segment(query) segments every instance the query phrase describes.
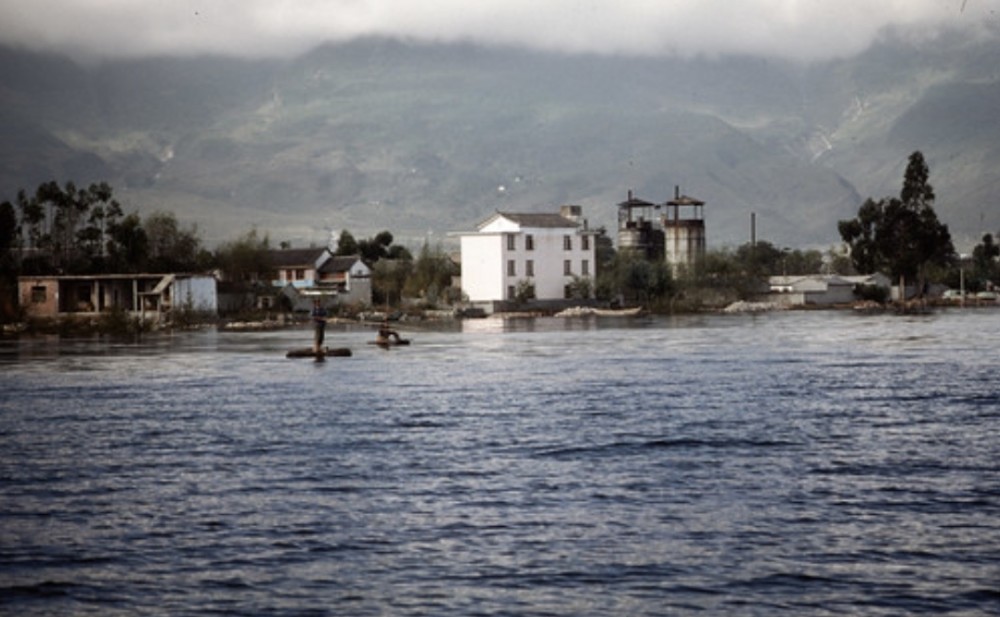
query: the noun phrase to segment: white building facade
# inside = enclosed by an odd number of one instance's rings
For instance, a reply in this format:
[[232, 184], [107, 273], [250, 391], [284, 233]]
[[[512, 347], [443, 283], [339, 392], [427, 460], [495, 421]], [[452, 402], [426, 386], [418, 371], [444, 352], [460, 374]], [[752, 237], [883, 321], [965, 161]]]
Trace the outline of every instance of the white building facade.
[[534, 287], [535, 301], [563, 300], [572, 296], [572, 284], [581, 279], [593, 279], [595, 275], [595, 233], [587, 229], [586, 221], [580, 222], [580, 206], [563, 206], [559, 214], [537, 213], [524, 214], [497, 212], [478, 226], [477, 231], [460, 233], [463, 292], [471, 303], [479, 305], [515, 301], [519, 287], [526, 283]]

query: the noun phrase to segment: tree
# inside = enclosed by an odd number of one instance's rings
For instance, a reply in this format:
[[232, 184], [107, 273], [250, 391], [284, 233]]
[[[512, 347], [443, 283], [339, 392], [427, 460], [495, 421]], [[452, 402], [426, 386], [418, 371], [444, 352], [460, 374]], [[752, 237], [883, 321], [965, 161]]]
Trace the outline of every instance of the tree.
[[970, 290], [977, 291], [987, 286], [997, 284], [1000, 280], [1000, 264], [997, 263], [1000, 256], [1000, 247], [995, 242], [992, 234], [988, 233], [982, 237], [981, 243], [974, 247], [972, 255], [972, 273], [970, 283]]
[[939, 222], [933, 207], [935, 196], [929, 181], [929, 171], [922, 154], [918, 150], [910, 155], [899, 197], [889, 197], [876, 201], [870, 198], [863, 203], [856, 218], [838, 222], [838, 228], [842, 238], [851, 250], [852, 261], [858, 272], [869, 274], [883, 269], [900, 280], [900, 289], [905, 288], [905, 280], [915, 278], [923, 279], [929, 266], [945, 266], [954, 260], [954, 251], [948, 227]]
[[387, 231], [382, 231], [372, 238], [358, 242], [358, 250], [362, 258], [366, 263], [375, 264], [380, 260], [388, 257], [389, 253], [388, 249], [393, 244], [393, 237], [391, 233]]
[[536, 291], [535, 284], [529, 279], [520, 279], [517, 283], [513, 300], [518, 306], [522, 306], [535, 299], [536, 297]]
[[77, 188], [71, 181], [61, 186], [53, 180], [39, 185], [32, 196], [22, 190], [18, 192], [15, 204], [6, 203], [20, 213], [20, 219], [13, 224], [14, 240], [23, 251], [20, 263], [25, 272], [44, 273], [55, 271], [74, 273], [88, 272], [105, 268], [110, 229], [120, 219], [122, 212], [119, 204], [113, 197], [112, 188], [106, 183], [96, 183], [84, 188]]
[[200, 245], [196, 226], [192, 225], [186, 229], [181, 228], [174, 214], [169, 212], [154, 212], [146, 217], [143, 227], [148, 239], [149, 257], [149, 267], [157, 272], [190, 271], [196, 268]]
[[405, 284], [411, 273], [412, 267], [412, 262], [408, 260], [398, 260], [382, 259], [375, 263], [372, 270], [373, 302], [377, 304], [382, 303], [395, 306], [399, 304]]
[[452, 277], [455, 273], [455, 268], [451, 259], [440, 244], [432, 248], [429, 242], [425, 241], [417, 257], [413, 262], [412, 272], [405, 285], [404, 292], [408, 297], [420, 297], [431, 303], [436, 303], [447, 290], [451, 288]]
[[16, 213], [13, 205], [9, 201], [4, 201], [0, 206], [0, 259], [5, 261], [11, 251], [15, 246], [16, 241], [18, 237], [17, 220]]
[[620, 295], [626, 300], [641, 303], [653, 303], [665, 300], [673, 294], [675, 287], [670, 266], [664, 260], [650, 261], [634, 251], [619, 251], [599, 274], [595, 286], [596, 295], [603, 299], [615, 299]]
[[353, 235], [347, 230], [342, 230], [338, 239], [335, 255], [342, 256], [358, 255], [360, 253], [357, 242]]
[[762, 240], [753, 243], [746, 243], [737, 248], [735, 258], [748, 277], [760, 278], [783, 273], [781, 265], [784, 253], [770, 242]]
[[270, 280], [271, 268], [268, 256], [270, 241], [267, 235], [260, 236], [255, 228], [252, 229], [233, 241], [220, 246], [216, 253], [216, 260], [226, 280], [236, 283], [251, 284], [260, 280]]
[[573, 275], [571, 282], [567, 286], [569, 292], [569, 296], [574, 299], [581, 299], [586, 300], [592, 298], [594, 284], [590, 277]]
[[145, 270], [148, 256], [148, 240], [142, 225], [141, 217], [134, 212], [124, 217], [121, 221], [110, 226], [108, 248], [109, 270], [125, 273], [135, 273]]
[[78, 239], [85, 254], [95, 268], [100, 271], [108, 271], [109, 265], [110, 248], [112, 243], [111, 232], [124, 215], [120, 205], [113, 197], [112, 188], [106, 183], [93, 184], [88, 188], [87, 197], [90, 207], [90, 213], [86, 226], [78, 232]]

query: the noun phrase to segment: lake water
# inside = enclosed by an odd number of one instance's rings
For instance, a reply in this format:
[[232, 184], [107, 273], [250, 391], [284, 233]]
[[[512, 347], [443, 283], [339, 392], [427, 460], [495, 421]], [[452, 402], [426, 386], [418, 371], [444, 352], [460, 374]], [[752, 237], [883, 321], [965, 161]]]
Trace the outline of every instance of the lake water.
[[0, 340], [0, 615], [700, 615], [999, 614], [1000, 595], [1000, 311], [955, 310], [914, 317], [824, 311], [638, 319], [473, 320], [438, 329], [405, 331], [414, 344], [386, 351], [370, 345], [371, 329], [330, 327], [328, 344], [353, 348], [354, 356], [319, 362], [285, 359], [285, 350], [310, 344], [309, 330], [254, 333], [200, 332], [149, 336], [138, 342], [28, 338]]

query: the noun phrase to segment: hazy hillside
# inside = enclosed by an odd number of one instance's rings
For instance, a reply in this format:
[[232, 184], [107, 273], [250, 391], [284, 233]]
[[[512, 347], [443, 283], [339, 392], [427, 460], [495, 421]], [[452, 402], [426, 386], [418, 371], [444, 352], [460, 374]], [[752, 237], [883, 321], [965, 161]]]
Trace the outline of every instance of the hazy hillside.
[[329, 229], [350, 229], [360, 236], [388, 228], [410, 244], [472, 226], [496, 209], [551, 210], [564, 203], [582, 204], [591, 224], [613, 226], [617, 205], [629, 189], [654, 202], [670, 199], [675, 188], [705, 200], [710, 245], [739, 244], [748, 237], [749, 212], [757, 212], [759, 236], [786, 246], [828, 246], [837, 242], [836, 220], [853, 215], [864, 197], [897, 193], [907, 155], [916, 148], [925, 152], [937, 190], [939, 215], [962, 241], [1000, 230], [1000, 125], [994, 117], [1000, 103], [1000, 49], [959, 41], [940, 41], [932, 47], [887, 41], [857, 58], [807, 67], [743, 58], [677, 60], [562, 56], [460, 46], [412, 46], [382, 39], [321, 48], [290, 62], [254, 62], [222, 59], [130, 61], [83, 68], [63, 59], [0, 51], [0, 198], [49, 179], [111, 182], [129, 210], [168, 209], [198, 224], [210, 245], [256, 226], [297, 245], [324, 241]]

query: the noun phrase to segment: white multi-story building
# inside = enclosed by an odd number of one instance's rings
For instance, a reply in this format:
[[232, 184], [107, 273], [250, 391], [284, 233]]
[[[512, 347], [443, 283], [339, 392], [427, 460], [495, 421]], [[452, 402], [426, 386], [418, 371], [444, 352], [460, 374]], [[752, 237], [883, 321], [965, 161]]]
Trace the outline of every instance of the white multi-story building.
[[461, 245], [462, 288], [470, 302], [481, 305], [515, 300], [521, 282], [533, 285], [536, 301], [560, 300], [571, 297], [573, 281], [583, 278], [593, 279], [595, 272], [595, 235], [581, 219], [581, 206], [562, 206], [559, 213], [521, 213], [497, 212], [479, 225], [476, 231], [459, 233]]

